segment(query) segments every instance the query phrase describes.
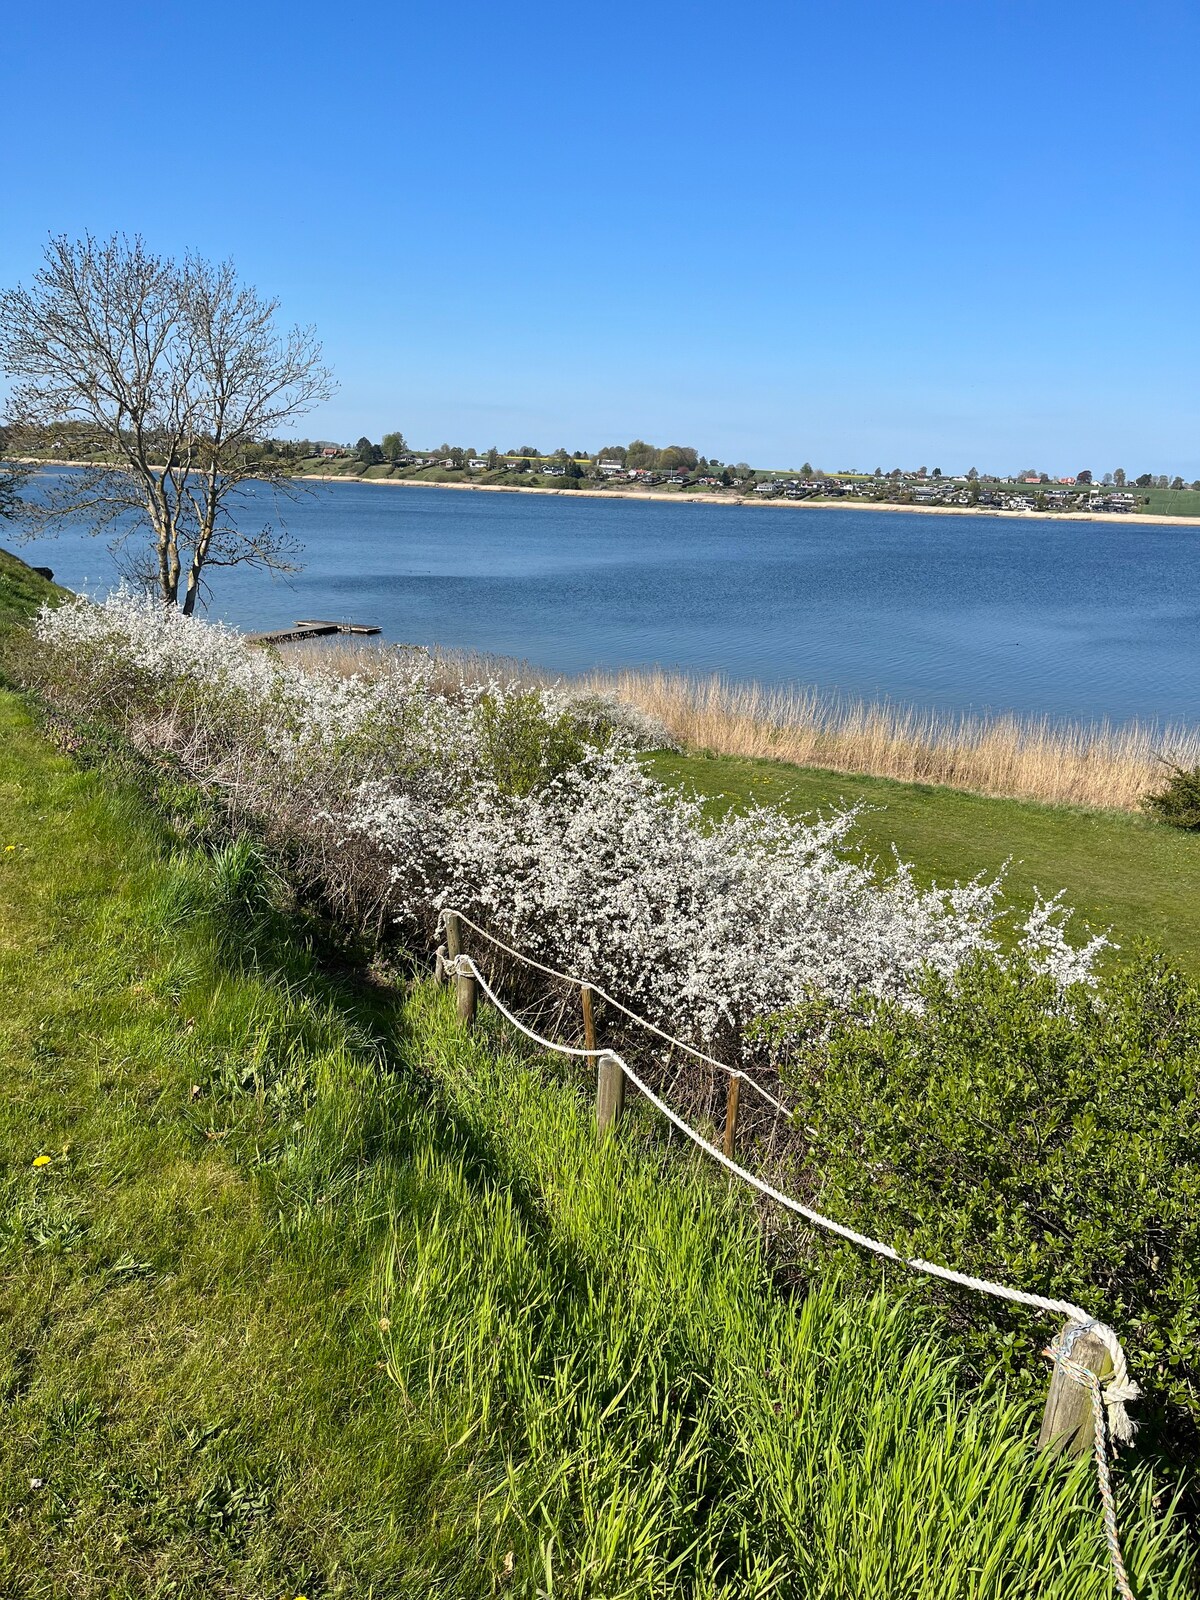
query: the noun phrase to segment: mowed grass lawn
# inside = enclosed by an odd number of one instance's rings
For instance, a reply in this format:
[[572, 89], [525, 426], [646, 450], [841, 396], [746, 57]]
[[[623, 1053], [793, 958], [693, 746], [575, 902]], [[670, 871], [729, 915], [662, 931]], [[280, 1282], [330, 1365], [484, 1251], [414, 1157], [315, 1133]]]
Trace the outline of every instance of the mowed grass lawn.
[[994, 875], [1008, 859], [1007, 890], [1020, 906], [1031, 903], [1035, 887], [1046, 895], [1065, 889], [1065, 901], [1076, 910], [1076, 926], [1086, 924], [1124, 944], [1143, 937], [1154, 941], [1190, 972], [1200, 972], [1200, 835], [1173, 829], [1139, 815], [1043, 805], [977, 796], [945, 788], [844, 774], [760, 760], [660, 753], [650, 758], [649, 767], [661, 779], [695, 789], [714, 809], [768, 802], [795, 816], [854, 803], [864, 806], [857, 829], [861, 853], [888, 861], [894, 844], [924, 882], [970, 878], [979, 873]]

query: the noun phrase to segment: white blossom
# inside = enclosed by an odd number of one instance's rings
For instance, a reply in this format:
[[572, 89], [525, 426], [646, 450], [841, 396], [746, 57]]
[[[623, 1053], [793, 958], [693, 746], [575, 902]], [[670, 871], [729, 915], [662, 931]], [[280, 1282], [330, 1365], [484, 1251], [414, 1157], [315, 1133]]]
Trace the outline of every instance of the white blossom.
[[[129, 736], [172, 752], [197, 779], [226, 787], [234, 802], [314, 855], [313, 876], [350, 903], [378, 905], [413, 940], [430, 940], [437, 908], [453, 904], [545, 963], [588, 976], [656, 1020], [698, 1039], [737, 1038], [752, 1021], [816, 996], [846, 1010], [864, 995], [915, 1006], [928, 971], [951, 978], [973, 954], [1014, 946], [1061, 986], [1092, 981], [1103, 937], [1076, 947], [1067, 940], [1061, 896], [1041, 899], [1007, 939], [1002, 877], [924, 889], [898, 857], [886, 870], [853, 857], [854, 810], [798, 821], [767, 805], [709, 821], [699, 800], [653, 781], [635, 753], [663, 741], [662, 730], [616, 703], [561, 687], [539, 688], [450, 677], [420, 651], [389, 652], [372, 674], [341, 677], [250, 649], [235, 631], [120, 593], [98, 605], [82, 600], [42, 613], [36, 631], [56, 663], [46, 681], [78, 711], [114, 719]], [[576, 763], [515, 794], [488, 765], [483, 714], [528, 694], [548, 723], [568, 712], [591, 742]]]

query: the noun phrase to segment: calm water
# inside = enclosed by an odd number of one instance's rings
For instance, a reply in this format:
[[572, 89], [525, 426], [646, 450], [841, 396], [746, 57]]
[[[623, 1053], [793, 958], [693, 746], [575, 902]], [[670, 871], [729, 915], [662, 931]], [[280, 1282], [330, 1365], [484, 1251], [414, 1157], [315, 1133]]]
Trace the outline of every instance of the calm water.
[[[287, 582], [241, 569], [215, 572], [211, 614], [246, 628], [263, 629], [311, 616], [379, 623], [389, 640], [472, 648], [522, 657], [554, 670], [657, 664], [951, 709], [1005, 709], [1081, 718], [1200, 720], [1200, 528], [1032, 521], [794, 508], [748, 508], [476, 493], [368, 484], [317, 485], [295, 504], [256, 490], [257, 521], [283, 522], [304, 544], [304, 571]], [[114, 581], [106, 542], [80, 534], [17, 548], [26, 560], [51, 566], [64, 583], [100, 593]]]

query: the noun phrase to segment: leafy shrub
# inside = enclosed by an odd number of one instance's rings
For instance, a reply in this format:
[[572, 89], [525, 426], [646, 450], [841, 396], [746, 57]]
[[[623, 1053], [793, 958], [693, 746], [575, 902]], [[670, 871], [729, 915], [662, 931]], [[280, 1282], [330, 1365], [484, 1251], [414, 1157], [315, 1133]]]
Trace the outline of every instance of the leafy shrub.
[[[796, 1122], [805, 1127], [816, 1206], [893, 1244], [903, 1252], [1082, 1305], [1115, 1327], [1153, 1398], [1171, 1405], [1171, 1431], [1200, 1428], [1200, 1383], [1195, 1356], [1200, 1337], [1200, 988], [1147, 952], [1114, 975], [1099, 997], [1078, 987], [1065, 993], [1021, 964], [977, 957], [952, 980], [929, 978], [920, 1010], [868, 1003], [857, 1021], [826, 1025], [818, 1046], [791, 1050], [785, 1071], [796, 1096]], [[997, 1302], [954, 1296], [964, 1316], [987, 1319], [986, 1350], [994, 1351], [996, 1325], [1016, 1339], [1014, 1369], [1036, 1369], [1031, 1340], [1045, 1338], [1045, 1326]], [[795, 1017], [777, 1030], [784, 1040], [797, 1029]]]
[[581, 722], [568, 711], [548, 707], [544, 695], [533, 689], [501, 695], [489, 691], [480, 698], [477, 713], [483, 770], [492, 777], [500, 794], [524, 796], [582, 762], [587, 748]]
[[1143, 800], [1147, 810], [1169, 825], [1188, 830], [1200, 830], [1200, 765], [1190, 768], [1170, 763], [1168, 779], [1163, 789], [1147, 794]]

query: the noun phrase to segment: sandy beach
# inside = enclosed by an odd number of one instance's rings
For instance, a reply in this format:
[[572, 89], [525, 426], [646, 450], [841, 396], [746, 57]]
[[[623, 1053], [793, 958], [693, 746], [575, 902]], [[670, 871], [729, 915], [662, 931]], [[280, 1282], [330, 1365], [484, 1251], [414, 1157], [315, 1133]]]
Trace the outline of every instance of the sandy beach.
[[421, 479], [383, 478], [320, 474], [297, 474], [297, 481], [370, 484], [388, 487], [421, 487], [463, 492], [478, 492], [517, 495], [561, 496], [567, 498], [623, 499], [691, 506], [725, 506], [767, 508], [856, 510], [940, 516], [983, 516], [1006, 519], [1047, 520], [1063, 522], [1144, 523], [1199, 528], [1200, 517], [1156, 515], [1147, 513], [1019, 511], [977, 507], [957, 507], [897, 504], [851, 499], [819, 499], [791, 500], [781, 497], [670, 494], [641, 489], [567, 489], [481, 483], [439, 483]]

